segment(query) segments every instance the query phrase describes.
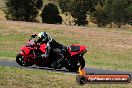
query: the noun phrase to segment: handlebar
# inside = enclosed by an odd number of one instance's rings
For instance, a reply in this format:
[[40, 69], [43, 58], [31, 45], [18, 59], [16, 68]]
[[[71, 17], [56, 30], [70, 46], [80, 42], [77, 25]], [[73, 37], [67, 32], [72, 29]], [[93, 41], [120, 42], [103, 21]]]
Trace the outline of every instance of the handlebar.
[[40, 45], [37, 43], [35, 38], [31, 37], [28, 41], [25, 46], [32, 50], [34, 50], [40, 48]]

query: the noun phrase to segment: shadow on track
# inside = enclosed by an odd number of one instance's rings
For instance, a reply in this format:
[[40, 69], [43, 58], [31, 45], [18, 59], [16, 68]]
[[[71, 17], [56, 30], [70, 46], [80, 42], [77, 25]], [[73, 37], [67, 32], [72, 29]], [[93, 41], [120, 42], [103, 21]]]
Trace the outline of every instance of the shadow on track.
[[22, 66], [18, 66], [20, 67], [29, 69], [33, 69], [44, 70], [55, 72], [60, 72], [73, 74], [77, 74], [77, 72], [70, 72], [64, 68], [60, 69], [55, 69], [46, 67], [42, 67], [32, 66], [26, 67]]

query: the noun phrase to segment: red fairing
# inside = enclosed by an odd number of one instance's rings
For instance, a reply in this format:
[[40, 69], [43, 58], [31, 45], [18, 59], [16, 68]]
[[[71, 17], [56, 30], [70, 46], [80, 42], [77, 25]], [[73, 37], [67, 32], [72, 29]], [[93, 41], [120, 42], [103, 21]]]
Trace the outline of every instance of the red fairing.
[[[69, 51], [71, 55], [72, 56], [73, 56], [84, 51], [85, 49], [86, 51], [86, 46], [82, 46], [78, 44], [74, 44], [72, 45], [69, 47]], [[71, 47], [74, 46], [80, 47], [79, 50], [74, 52], [70, 50], [70, 47]]]
[[30, 49], [28, 47], [24, 46], [21, 48], [22, 52], [24, 52], [25, 55], [28, 55], [30, 51]]
[[24, 52], [21, 51], [20, 53], [23, 57], [25, 55]]
[[44, 53], [46, 52], [46, 44], [42, 44], [42, 46], [41, 44], [39, 49]]

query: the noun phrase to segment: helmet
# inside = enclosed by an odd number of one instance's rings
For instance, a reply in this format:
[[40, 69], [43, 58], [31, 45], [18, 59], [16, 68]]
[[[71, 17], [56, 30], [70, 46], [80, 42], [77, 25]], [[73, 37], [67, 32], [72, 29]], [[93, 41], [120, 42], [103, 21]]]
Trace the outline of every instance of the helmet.
[[45, 32], [40, 32], [37, 37], [38, 37], [39, 41], [40, 40], [46, 41], [48, 38], [48, 34]]

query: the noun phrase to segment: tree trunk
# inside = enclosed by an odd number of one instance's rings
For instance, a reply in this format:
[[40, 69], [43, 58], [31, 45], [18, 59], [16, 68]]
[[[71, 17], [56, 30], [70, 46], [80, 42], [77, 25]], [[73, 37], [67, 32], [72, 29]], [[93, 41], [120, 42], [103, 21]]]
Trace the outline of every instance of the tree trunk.
[[119, 22], [117, 26], [119, 27], [117, 28], [121, 28], [121, 23]]

